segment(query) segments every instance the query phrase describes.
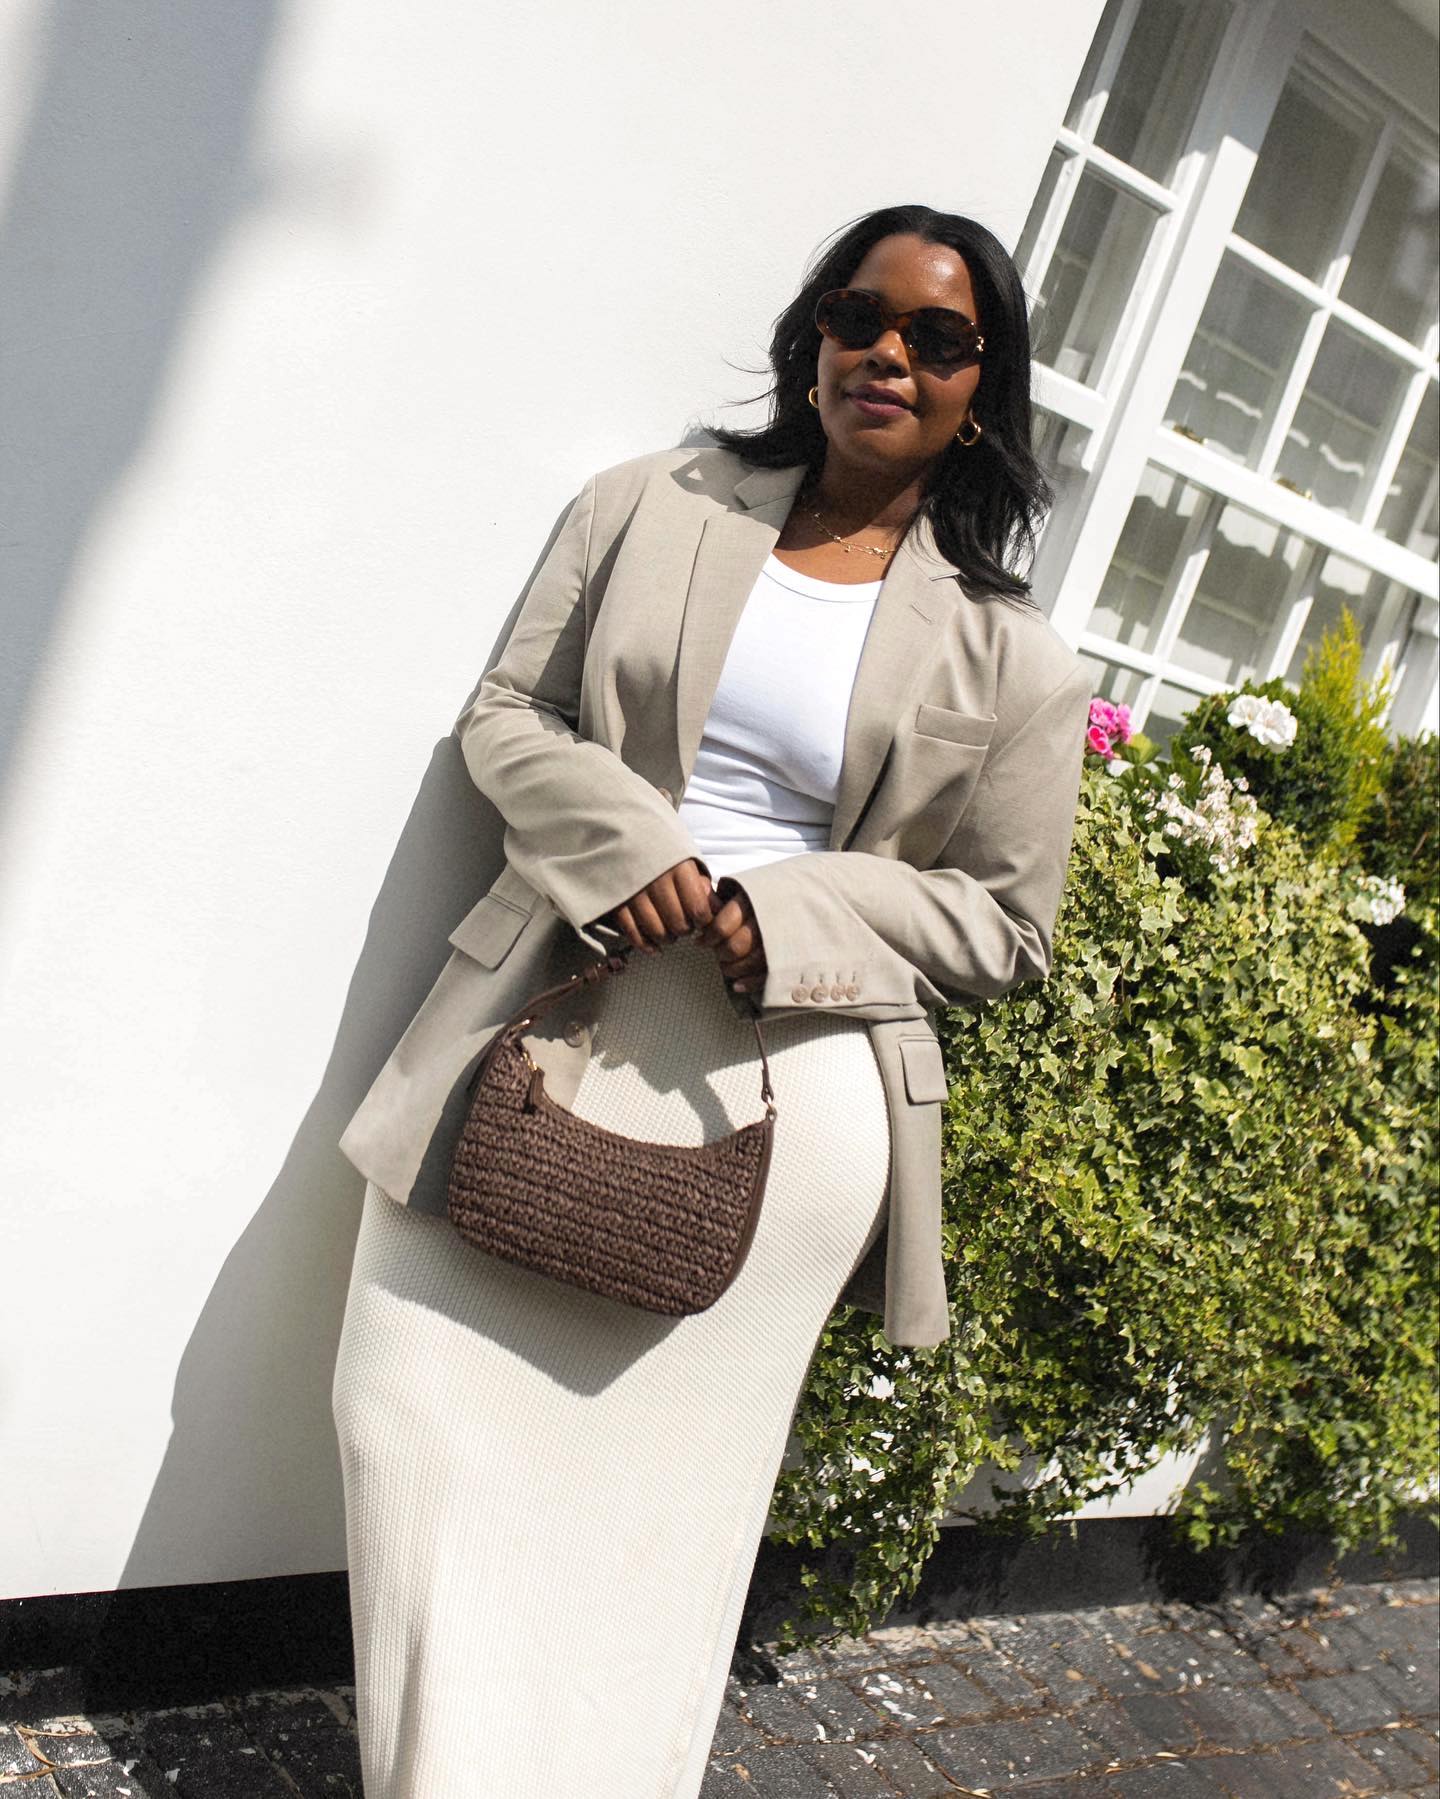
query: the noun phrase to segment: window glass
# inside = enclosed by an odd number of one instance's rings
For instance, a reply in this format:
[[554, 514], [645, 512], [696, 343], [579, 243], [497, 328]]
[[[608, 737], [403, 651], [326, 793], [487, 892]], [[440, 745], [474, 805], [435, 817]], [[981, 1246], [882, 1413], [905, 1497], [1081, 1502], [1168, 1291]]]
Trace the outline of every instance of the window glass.
[[1187, 530], [1207, 503], [1205, 493], [1166, 471], [1147, 464], [1090, 619], [1091, 630], [1140, 651], [1153, 649], [1164, 620], [1166, 603]]
[[1291, 683], [1299, 684], [1306, 656], [1319, 643], [1323, 633], [1339, 625], [1343, 607], [1349, 608], [1362, 639], [1366, 639], [1374, 625], [1387, 584], [1384, 578], [1332, 553], [1325, 557], [1315, 583], [1312, 600], [1286, 674]]
[[[1377, 522], [1378, 529], [1394, 540], [1405, 544], [1415, 532], [1418, 538], [1410, 546], [1424, 556], [1434, 556], [1437, 549], [1435, 526], [1437, 466], [1440, 462], [1440, 406], [1437, 402], [1437, 384], [1430, 380], [1414, 424], [1395, 471]], [[1428, 531], [1420, 518], [1428, 497], [1429, 507]]]
[[1171, 184], [1222, 36], [1229, 9], [1218, 0], [1142, 0], [1095, 134], [1095, 144], [1161, 183]]
[[1200, 696], [1194, 691], [1163, 681], [1156, 689], [1140, 728], [1163, 751], [1179, 728], [1185, 716], [1195, 705]]
[[1302, 274], [1318, 281], [1329, 267], [1363, 167], [1370, 132], [1358, 116], [1335, 97], [1306, 69], [1298, 65], [1291, 73], [1275, 109], [1235, 225], [1236, 233]]
[[1333, 319], [1326, 330], [1279, 457], [1277, 473], [1327, 507], [1354, 513], [1362, 499], [1377, 455], [1387, 436], [1408, 373], [1393, 359]]
[[1437, 264], [1440, 260], [1440, 171], [1434, 163], [1423, 165], [1403, 150], [1388, 159], [1364, 221], [1340, 290], [1340, 297], [1400, 336], [1418, 343], [1435, 317]]
[[1306, 550], [1305, 540], [1269, 521], [1233, 505], [1226, 505], [1219, 516], [1198, 586], [1183, 619], [1172, 654], [1178, 666], [1231, 688], [1252, 676], [1267, 676], [1276, 650], [1294, 574]]
[[1095, 381], [1135, 281], [1156, 217], [1152, 209], [1086, 169], [1080, 180], [1035, 305], [1032, 321], [1035, 355], [1058, 371], [1080, 382]]
[[1027, 273], [1034, 254], [1035, 244], [1046, 218], [1061, 169], [1069, 158], [1059, 150], [1052, 150], [1041, 184], [1031, 208], [1015, 254], [1016, 265], [1023, 273]]
[[1167, 409], [1166, 422], [1178, 426], [1236, 460], [1253, 463], [1261, 447], [1309, 316], [1305, 304], [1269, 283], [1231, 253], [1221, 263]]

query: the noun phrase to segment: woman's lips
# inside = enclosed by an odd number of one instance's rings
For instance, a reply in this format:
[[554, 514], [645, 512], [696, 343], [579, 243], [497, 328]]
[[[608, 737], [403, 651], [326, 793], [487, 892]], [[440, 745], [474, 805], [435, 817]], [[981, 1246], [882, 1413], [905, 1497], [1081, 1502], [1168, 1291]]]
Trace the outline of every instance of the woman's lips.
[[904, 403], [862, 391], [847, 394], [847, 398], [864, 416], [882, 420], [896, 418], [906, 415], [911, 409]]

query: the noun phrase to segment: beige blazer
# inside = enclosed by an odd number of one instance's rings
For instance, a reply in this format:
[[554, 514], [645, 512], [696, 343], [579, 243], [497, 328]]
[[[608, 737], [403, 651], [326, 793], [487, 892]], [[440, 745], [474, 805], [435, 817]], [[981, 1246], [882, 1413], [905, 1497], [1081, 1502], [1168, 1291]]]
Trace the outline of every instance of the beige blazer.
[[[889, 564], [852, 689], [830, 848], [762, 865], [738, 877], [752, 901], [768, 959], [762, 1018], [818, 1007], [867, 1021], [887, 1097], [892, 1140], [888, 1225], [841, 1297], [878, 1313], [893, 1345], [936, 1345], [950, 1334], [941, 1240], [941, 1116], [947, 1081], [931, 1010], [996, 995], [1050, 972], [1052, 932], [1070, 851], [1091, 689], [1086, 668], [1039, 611], [965, 595], [926, 527], [916, 527]], [[533, 579], [502, 654], [454, 725], [471, 776], [503, 815], [506, 867], [450, 934], [453, 953], [339, 1141], [348, 1160], [394, 1200], [443, 1215], [446, 1164], [464, 1111], [466, 1077], [497, 1026], [539, 988], [581, 967], [616, 941], [595, 921], [697, 848], [677, 814], [736, 621], [790, 508], [804, 469], [757, 470], [723, 449], [670, 449], [608, 469], [587, 481]], [[572, 1100], [589, 1052], [589, 1026], [580, 1002], [535, 1048], [557, 1100]], [[806, 669], [793, 669], [796, 704], [805, 703]], [[730, 1002], [743, 1017], [752, 1001], [731, 993]]]

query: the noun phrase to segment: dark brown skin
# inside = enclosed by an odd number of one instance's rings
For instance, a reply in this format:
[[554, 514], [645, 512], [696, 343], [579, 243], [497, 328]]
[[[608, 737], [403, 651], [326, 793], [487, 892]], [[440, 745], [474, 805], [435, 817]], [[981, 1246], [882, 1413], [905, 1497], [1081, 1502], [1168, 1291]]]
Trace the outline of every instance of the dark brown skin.
[[[818, 579], [854, 584], [880, 579], [919, 505], [927, 472], [968, 418], [982, 364], [948, 372], [914, 362], [897, 331], [888, 330], [867, 350], [848, 350], [821, 336], [817, 375], [819, 413], [828, 446], [817, 482], [799, 495], [773, 551], [784, 564]], [[691, 936], [715, 951], [724, 977], [742, 992], [762, 986], [767, 963], [759, 929], [742, 888], [721, 899], [694, 858], [673, 866], [614, 912], [615, 923], [636, 948], [658, 954], [661, 944]], [[875, 244], [845, 285], [874, 291], [894, 313], [935, 306], [959, 309], [983, 328], [965, 261], [949, 247], [898, 234]], [[866, 416], [845, 395], [869, 383], [890, 389], [912, 409], [887, 420]], [[851, 551], [827, 536], [809, 513], [812, 504], [832, 531], [858, 547]], [[861, 545], [885, 550], [884, 556], [863, 553]]]

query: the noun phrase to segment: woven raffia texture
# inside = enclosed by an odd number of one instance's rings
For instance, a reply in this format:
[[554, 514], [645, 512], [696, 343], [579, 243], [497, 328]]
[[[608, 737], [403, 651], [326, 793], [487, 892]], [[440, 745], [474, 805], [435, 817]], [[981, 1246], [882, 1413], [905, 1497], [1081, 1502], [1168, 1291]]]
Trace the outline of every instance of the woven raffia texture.
[[743, 1244], [766, 1166], [768, 1133], [763, 1120], [707, 1144], [691, 1146], [644, 1142], [606, 1130], [567, 1111], [541, 1091], [533, 1108], [528, 1104], [533, 1068], [513, 1038], [499, 1045], [477, 1090], [451, 1165], [448, 1214], [459, 1233], [488, 1252], [601, 1294], [660, 1313], [680, 1316], [709, 1307], [724, 1288]]

